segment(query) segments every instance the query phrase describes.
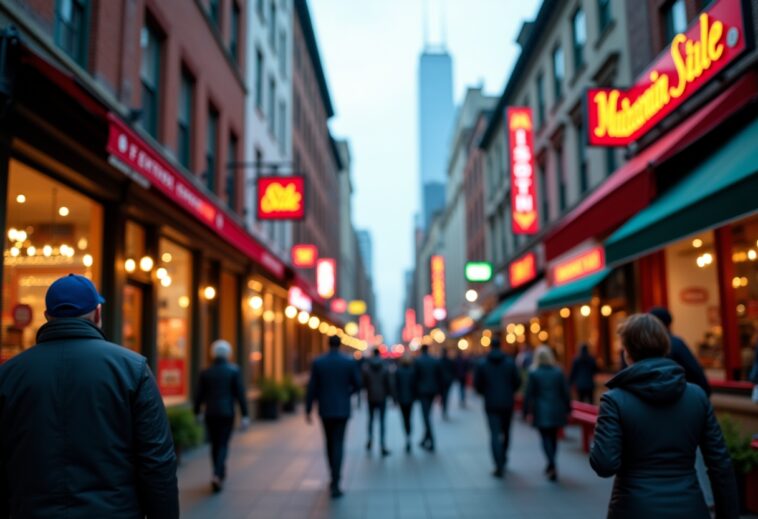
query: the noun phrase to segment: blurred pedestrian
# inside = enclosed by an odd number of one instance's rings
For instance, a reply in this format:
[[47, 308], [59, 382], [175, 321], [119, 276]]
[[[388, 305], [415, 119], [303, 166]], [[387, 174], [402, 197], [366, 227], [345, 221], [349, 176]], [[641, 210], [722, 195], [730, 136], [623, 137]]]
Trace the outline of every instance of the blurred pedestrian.
[[443, 419], [449, 419], [448, 407], [449, 401], [449, 395], [453, 382], [455, 379], [455, 366], [447, 348], [442, 348], [439, 363], [441, 374], [440, 400], [442, 411]]
[[203, 411], [207, 434], [211, 447], [211, 457], [213, 472], [211, 484], [214, 491], [218, 492], [222, 490], [226, 475], [226, 461], [235, 418], [235, 402], [239, 407], [242, 417], [241, 424], [244, 431], [250, 424], [246, 395], [241, 373], [237, 366], [230, 362], [232, 351], [230, 343], [224, 340], [217, 340], [211, 346], [213, 364], [201, 372], [194, 403], [195, 414], [201, 419]]
[[368, 436], [366, 450], [371, 452], [373, 441], [374, 417], [378, 415], [380, 434], [380, 444], [382, 456], [388, 456], [391, 452], [386, 448], [385, 433], [385, 420], [387, 400], [391, 395], [390, 371], [381, 356], [379, 349], [375, 348], [371, 359], [365, 362], [362, 369], [363, 385], [365, 389], [368, 406]]
[[754, 333], [754, 342], [753, 340], [754, 348], [753, 365], [748, 377], [750, 382], [752, 382], [754, 385], [752, 393], [752, 401], [758, 404], [758, 328]]
[[459, 350], [455, 359], [455, 377], [458, 384], [459, 392], [459, 401], [461, 409], [466, 407], [466, 393], [469, 373], [471, 369], [471, 363], [462, 350]]
[[399, 364], [394, 374], [394, 397], [401, 411], [406, 441], [406, 453], [411, 453], [412, 417], [413, 405], [416, 399], [415, 370], [412, 359], [409, 354], [405, 354], [400, 360]]
[[45, 296], [47, 322], [37, 331], [37, 345], [12, 358], [0, 367], [0, 458], [3, 482], [0, 488], [0, 516], [19, 518], [64, 517], [71, 519], [120, 518], [177, 519], [179, 510], [175, 449], [163, 401], [145, 358], [121, 346], [107, 342], [101, 328], [103, 299], [87, 277], [72, 274], [54, 281]]
[[539, 430], [543, 448], [547, 461], [545, 472], [550, 481], [557, 481], [557, 467], [556, 463], [558, 442], [557, 441], [558, 430], [566, 425], [570, 409], [570, 394], [567, 382], [562, 371], [557, 367], [553, 351], [547, 345], [540, 345], [535, 352], [533, 365], [529, 374], [524, 402], [525, 414], [531, 417], [532, 425]]
[[423, 420], [425, 429], [423, 438], [420, 444], [421, 447], [431, 452], [435, 451], [435, 444], [431, 416], [431, 411], [434, 400], [441, 392], [442, 384], [442, 374], [440, 364], [438, 360], [429, 354], [429, 349], [427, 345], [422, 345], [420, 354], [415, 362], [416, 390], [421, 406]]
[[732, 464], [710, 402], [702, 388], [687, 382], [684, 368], [669, 358], [670, 337], [660, 321], [647, 314], [637, 314], [628, 318], [618, 329], [625, 357], [629, 365], [606, 384], [611, 389], [601, 397], [600, 411], [590, 455], [590, 464], [600, 477], [616, 476], [608, 514], [611, 519], [654, 517], [658, 519], [677, 518], [710, 519], [711, 515], [700, 488], [694, 466], [698, 446], [702, 449], [715, 497], [716, 519], [739, 518], [737, 490]]
[[354, 360], [340, 352], [341, 338], [332, 335], [329, 339], [329, 352], [315, 359], [312, 364], [306, 399], [306, 422], [312, 423], [311, 415], [314, 402], [318, 402], [318, 409], [324, 432], [326, 453], [331, 475], [330, 489], [332, 498], [340, 498], [343, 494], [340, 485], [346, 425], [351, 413], [351, 395], [361, 389], [360, 373]]
[[499, 339], [493, 338], [491, 342], [490, 351], [486, 358], [481, 360], [475, 369], [474, 386], [477, 392], [483, 396], [490, 435], [492, 456], [495, 464], [493, 475], [497, 478], [503, 478], [507, 459], [514, 402], [514, 396], [521, 384], [521, 377], [513, 359], [502, 351]]
[[534, 354], [533, 348], [531, 344], [527, 342], [528, 343], [524, 343], [520, 351], [516, 357], [516, 364], [519, 369], [525, 371], [529, 370], [531, 367], [533, 362]]
[[580, 348], [580, 352], [574, 360], [572, 366], [569, 379], [570, 385], [574, 387], [577, 393], [578, 400], [590, 404], [594, 404], [594, 399], [595, 383], [594, 378], [598, 371], [597, 363], [594, 357], [589, 352], [588, 344], [582, 344]]

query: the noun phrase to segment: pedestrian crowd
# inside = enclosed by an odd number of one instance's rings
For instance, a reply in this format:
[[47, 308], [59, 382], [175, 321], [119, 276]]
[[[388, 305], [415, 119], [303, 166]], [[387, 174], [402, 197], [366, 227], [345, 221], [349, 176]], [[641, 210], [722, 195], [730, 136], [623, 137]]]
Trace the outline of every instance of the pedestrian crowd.
[[[175, 449], [162, 399], [146, 358], [107, 341], [101, 329], [103, 299], [88, 278], [71, 274], [52, 283], [45, 296], [47, 323], [39, 329], [36, 346], [2, 364], [0, 373], [0, 518], [179, 518]], [[608, 513], [609, 518], [659, 518], [730, 519], [739, 517], [738, 496], [733, 467], [709, 398], [710, 389], [702, 368], [682, 340], [670, 332], [672, 318], [667, 310], [658, 307], [647, 314], [632, 315], [618, 327], [624, 368], [606, 383], [608, 390], [600, 397], [598, 420], [588, 462], [600, 477], [615, 477]], [[545, 477], [557, 483], [559, 434], [570, 418], [572, 386], [580, 402], [595, 403], [597, 364], [586, 345], [581, 347], [567, 378], [557, 365], [555, 352], [547, 345], [525, 348], [515, 357], [504, 351], [498, 338], [492, 338], [488, 355], [474, 361], [459, 351], [454, 358], [443, 348], [438, 358], [423, 345], [415, 358], [408, 353], [395, 361], [385, 360], [378, 349], [361, 363], [340, 352], [341, 340], [335, 336], [329, 338], [329, 351], [313, 361], [306, 396], [306, 420], [310, 424], [316, 406], [324, 435], [332, 498], [340, 498], [345, 435], [355, 393], [365, 392], [368, 415], [366, 450], [390, 457], [385, 426], [388, 405], [394, 401], [402, 414], [406, 454], [413, 451], [413, 407], [418, 401], [424, 424], [419, 446], [432, 454], [437, 448], [431, 409], [439, 402], [444, 420], [448, 420], [451, 388], [457, 383], [460, 407], [465, 407], [469, 381], [482, 397], [495, 478], [505, 478], [513, 417], [520, 402], [522, 415], [538, 432], [545, 458]], [[241, 428], [250, 426], [247, 400], [240, 371], [231, 361], [232, 345], [220, 339], [211, 345], [213, 363], [199, 375], [193, 410], [204, 422], [211, 447], [212, 489], [219, 493], [224, 487], [230, 440], [239, 408]], [[750, 377], [758, 385], [758, 359]]]

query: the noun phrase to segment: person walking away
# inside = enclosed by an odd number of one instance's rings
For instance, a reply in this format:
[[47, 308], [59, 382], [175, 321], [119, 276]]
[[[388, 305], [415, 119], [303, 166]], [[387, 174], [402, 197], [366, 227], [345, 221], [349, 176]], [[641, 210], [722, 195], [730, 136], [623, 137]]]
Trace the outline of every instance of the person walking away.
[[197, 417], [202, 417], [203, 410], [207, 434], [211, 447], [211, 457], [213, 472], [211, 484], [215, 493], [222, 490], [226, 475], [226, 461], [235, 418], [235, 402], [239, 407], [242, 417], [241, 424], [244, 431], [250, 424], [245, 391], [241, 373], [237, 366], [231, 363], [232, 348], [229, 342], [217, 339], [211, 346], [213, 365], [201, 372], [194, 402], [194, 410]]
[[597, 363], [594, 357], [589, 352], [588, 344], [582, 344], [580, 348], [580, 352], [573, 361], [569, 379], [570, 385], [574, 387], [577, 393], [578, 401], [590, 404], [594, 404], [594, 397], [595, 385], [594, 378], [598, 371]]
[[373, 441], [374, 417], [378, 415], [380, 434], [381, 453], [384, 458], [391, 453], [386, 447], [385, 434], [385, 419], [387, 400], [391, 393], [391, 386], [389, 369], [380, 355], [379, 349], [375, 348], [371, 359], [364, 363], [362, 372], [363, 378], [363, 385], [366, 391], [366, 398], [368, 405], [368, 437], [366, 450], [371, 452]]
[[406, 441], [406, 453], [411, 453], [412, 419], [412, 413], [413, 405], [416, 399], [415, 374], [415, 370], [412, 359], [407, 352], [400, 360], [399, 364], [394, 374], [394, 398], [401, 411]]
[[715, 518], [720, 519], [735, 519], [739, 517], [737, 491], [734, 470], [710, 401], [701, 387], [687, 382], [684, 368], [669, 357], [670, 338], [664, 325], [650, 314], [637, 314], [629, 317], [618, 329], [624, 355], [629, 365], [606, 384], [610, 390], [601, 397], [599, 416], [590, 453], [590, 465], [601, 478], [616, 476], [607, 517], [611, 519], [654, 517], [658, 519], [709, 519], [711, 514], [700, 489], [695, 469], [696, 450], [700, 447], [704, 456], [715, 497]]
[[562, 371], [557, 367], [553, 351], [547, 345], [540, 345], [535, 352], [533, 366], [528, 376], [526, 392], [524, 400], [525, 414], [531, 417], [533, 426], [538, 429], [541, 437], [542, 445], [547, 461], [545, 472], [550, 481], [557, 481], [557, 435], [560, 428], [566, 425], [570, 409], [570, 395], [568, 385]]
[[468, 377], [471, 367], [471, 362], [465, 355], [463, 351], [459, 350], [455, 360], [455, 376], [459, 389], [459, 399], [460, 407], [466, 409], [466, 396]]
[[534, 354], [532, 345], [528, 343], [524, 343], [523, 347], [516, 357], [516, 364], [519, 369], [523, 371], [528, 371], [531, 367], [533, 362]]
[[339, 351], [341, 340], [338, 336], [331, 336], [329, 340], [329, 352], [315, 359], [312, 364], [306, 399], [306, 422], [312, 424], [311, 414], [314, 402], [318, 404], [318, 409], [324, 432], [326, 453], [331, 476], [330, 490], [332, 498], [340, 498], [343, 494], [340, 485], [346, 425], [351, 413], [351, 395], [360, 390], [360, 374], [355, 361]]
[[447, 348], [442, 348], [441, 353], [441, 357], [439, 361], [442, 377], [441, 381], [440, 396], [440, 401], [442, 409], [443, 418], [448, 421], [449, 417], [448, 410], [449, 395], [455, 376], [455, 366], [453, 361], [449, 354]]
[[490, 351], [486, 358], [481, 360], [475, 370], [474, 385], [477, 392], [483, 396], [486, 415], [490, 433], [491, 449], [495, 468], [493, 475], [497, 478], [503, 478], [507, 460], [511, 423], [514, 405], [514, 396], [521, 384], [521, 377], [513, 359], [502, 351], [500, 339], [492, 338]]
[[179, 517], [179, 507], [175, 450], [165, 409], [156, 383], [145, 358], [125, 348], [107, 341], [102, 331], [102, 298], [92, 282], [85, 277], [73, 274], [56, 280], [48, 289], [45, 298], [47, 323], [37, 331], [37, 344], [0, 366], [0, 505], [0, 517], [89, 519], [94, 518], [125, 519], [175, 519]]
[[431, 452], [435, 451], [435, 445], [433, 429], [431, 417], [431, 411], [434, 399], [441, 392], [442, 384], [442, 375], [439, 361], [430, 355], [428, 345], [423, 345], [420, 349], [421, 353], [415, 362], [416, 393], [420, 401], [425, 431], [420, 446], [425, 449]]

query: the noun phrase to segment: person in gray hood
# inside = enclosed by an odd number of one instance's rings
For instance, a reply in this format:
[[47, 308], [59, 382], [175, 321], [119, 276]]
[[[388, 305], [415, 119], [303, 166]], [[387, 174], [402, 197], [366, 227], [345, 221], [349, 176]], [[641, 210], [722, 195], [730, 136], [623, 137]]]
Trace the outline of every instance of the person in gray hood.
[[652, 315], [639, 314], [629, 317], [618, 330], [628, 366], [607, 383], [610, 390], [601, 397], [599, 416], [590, 455], [590, 465], [600, 477], [616, 477], [607, 516], [612, 519], [636, 519], [641, 517], [703, 519], [709, 519], [711, 515], [699, 486], [695, 470], [696, 451], [699, 446], [704, 456], [714, 494], [716, 519], [735, 519], [739, 517], [737, 490], [733, 467], [711, 404], [703, 389], [686, 381], [684, 368], [667, 357], [670, 346], [669, 336], [663, 324]]
[[367, 400], [369, 408], [368, 421], [368, 438], [366, 447], [367, 451], [371, 451], [373, 442], [374, 416], [378, 415], [380, 431], [381, 452], [382, 456], [388, 456], [391, 452], [386, 448], [385, 433], [385, 420], [387, 399], [391, 396], [391, 385], [389, 369], [380, 355], [378, 348], [373, 350], [372, 358], [364, 363], [362, 375], [363, 375], [363, 384], [366, 391]]

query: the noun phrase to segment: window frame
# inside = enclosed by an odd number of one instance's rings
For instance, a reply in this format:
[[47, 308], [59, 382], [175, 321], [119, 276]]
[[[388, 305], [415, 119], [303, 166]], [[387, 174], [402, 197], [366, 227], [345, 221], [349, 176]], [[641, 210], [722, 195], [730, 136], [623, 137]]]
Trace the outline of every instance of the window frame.
[[[586, 63], [585, 60], [584, 52], [587, 42], [587, 33], [586, 14], [580, 5], [574, 12], [571, 19], [572, 31], [572, 51], [574, 63], [574, 73], [577, 75], [584, 67]], [[577, 24], [579, 16], [581, 16], [581, 23], [583, 31], [583, 40], [580, 42], [578, 38]]]
[[[554, 99], [554, 103], [557, 104], [563, 99], [563, 91], [565, 79], [565, 56], [562, 45], [559, 43], [553, 47], [551, 54], [551, 65], [553, 77]], [[560, 78], [558, 74], [559, 69], [558, 64], [560, 64]]]
[[[192, 150], [194, 118], [194, 109], [196, 79], [186, 67], [182, 66], [180, 74], [180, 89], [178, 99], [177, 122], [177, 160], [188, 170], [192, 170]], [[185, 87], [188, 87], [189, 96], [185, 99]], [[185, 140], [184, 145], [186, 148], [186, 157], [181, 142]], [[184, 113], [186, 109], [186, 118]], [[183, 134], [186, 134], [183, 139]]]
[[[140, 102], [142, 113], [141, 124], [147, 133], [157, 140], [160, 132], [161, 116], [161, 86], [163, 62], [164, 42], [164, 35], [150, 17], [146, 16], [141, 30], [140, 39], [141, 54], [140, 59], [140, 89], [141, 97]], [[146, 85], [146, 79], [143, 74], [142, 63], [143, 65], [145, 51], [147, 47], [142, 46], [143, 31], [147, 31], [148, 37], [154, 37], [156, 57], [154, 61], [154, 68], [153, 73], [155, 77], [154, 86]], [[150, 113], [146, 114], [144, 94], [146, 89], [152, 93], [154, 102], [154, 110]]]
[[235, 63], [239, 63], [240, 53], [240, 39], [242, 14], [240, 6], [236, 0], [232, 0], [231, 4], [230, 19], [229, 51], [230, 55]]
[[217, 195], [218, 188], [217, 184], [218, 176], [219, 143], [220, 113], [213, 104], [209, 104], [208, 108], [206, 126], [205, 172], [204, 184], [208, 190]]
[[69, 23], [63, 20], [62, 11], [62, 7], [64, 0], [56, 0], [54, 10], [54, 38], [56, 45], [60, 49], [82, 68], [88, 69], [89, 45], [89, 40], [91, 13], [91, 2], [88, 0], [69, 0], [72, 5], [77, 5], [82, 9], [81, 26], [78, 32], [75, 36], [77, 43], [77, 53], [72, 49], [68, 49], [64, 44], [64, 35], [62, 29], [70, 30]]

